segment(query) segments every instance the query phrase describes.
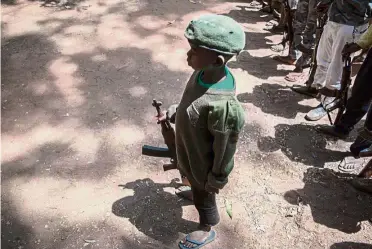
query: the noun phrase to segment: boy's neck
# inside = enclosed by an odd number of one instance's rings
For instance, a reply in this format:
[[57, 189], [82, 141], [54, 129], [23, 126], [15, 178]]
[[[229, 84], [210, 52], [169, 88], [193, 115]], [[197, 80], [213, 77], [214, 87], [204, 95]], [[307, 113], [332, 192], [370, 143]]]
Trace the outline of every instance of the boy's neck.
[[225, 79], [226, 77], [226, 73], [225, 66], [221, 67], [211, 69], [207, 69], [203, 71], [202, 79], [204, 83], [208, 84], [212, 84], [217, 83]]

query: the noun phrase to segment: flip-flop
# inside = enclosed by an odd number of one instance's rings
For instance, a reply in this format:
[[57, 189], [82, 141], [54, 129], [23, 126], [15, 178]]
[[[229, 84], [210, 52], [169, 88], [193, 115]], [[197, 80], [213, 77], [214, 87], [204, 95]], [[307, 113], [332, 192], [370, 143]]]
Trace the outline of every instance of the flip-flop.
[[180, 197], [187, 200], [192, 201], [193, 201], [191, 187], [189, 186], [179, 186], [181, 187], [177, 188], [175, 194]]
[[291, 72], [293, 73], [288, 73], [290, 74], [286, 75], [284, 79], [287, 81], [291, 82], [295, 82], [299, 80], [304, 78], [305, 77], [305, 73], [301, 73]]
[[183, 245], [183, 243], [179, 242], [179, 248], [182, 249], [197, 249], [201, 248], [210, 243], [214, 241], [216, 237], [216, 233], [213, 229], [212, 231], [211, 229], [209, 237], [203, 242], [195, 241], [196, 240], [191, 240], [189, 235], [186, 236], [186, 241], [195, 245], [197, 246], [195, 247], [190, 248]]

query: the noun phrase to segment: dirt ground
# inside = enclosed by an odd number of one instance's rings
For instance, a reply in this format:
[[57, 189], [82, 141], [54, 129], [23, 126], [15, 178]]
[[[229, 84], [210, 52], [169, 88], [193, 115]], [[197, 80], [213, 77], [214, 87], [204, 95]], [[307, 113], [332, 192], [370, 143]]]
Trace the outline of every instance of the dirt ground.
[[[53, 7], [41, 7], [39, 2], [21, 1], [15, 2], [2, 2], [1, 114], [2, 120], [2, 184], [1, 193], [2, 249], [62, 249], [73, 248], [128, 249], [177, 248], [177, 243], [185, 234], [195, 228], [198, 217], [193, 205], [174, 196], [175, 179], [179, 177], [176, 171], [163, 173], [161, 165], [167, 161], [140, 156], [142, 144], [162, 145], [160, 127], [153, 122], [154, 110], [151, 104], [153, 97], [162, 100], [166, 106], [177, 102], [190, 72], [185, 59], [188, 45], [183, 36], [183, 30], [192, 18], [205, 13], [220, 13], [234, 18], [244, 26], [247, 39], [246, 49], [237, 60], [229, 63], [238, 80], [238, 97], [246, 111], [247, 121], [239, 146], [234, 170], [229, 184], [218, 197], [222, 221], [216, 228], [218, 235], [217, 241], [204, 248], [285, 249], [347, 248], [362, 249], [372, 248], [372, 224], [368, 222], [372, 215], [372, 196], [353, 190], [346, 179], [338, 177], [332, 170], [345, 155], [355, 133], [346, 141], [335, 141], [316, 133], [313, 128], [314, 124], [304, 122], [304, 114], [317, 104], [315, 100], [305, 98], [290, 91], [283, 78], [293, 67], [281, 65], [274, 61], [269, 46], [282, 38], [262, 29], [270, 17], [249, 6], [248, 2], [169, 0], [91, 0], [79, 3], [76, 8], [63, 10]], [[226, 211], [226, 200], [232, 204], [233, 218], [229, 218]]]

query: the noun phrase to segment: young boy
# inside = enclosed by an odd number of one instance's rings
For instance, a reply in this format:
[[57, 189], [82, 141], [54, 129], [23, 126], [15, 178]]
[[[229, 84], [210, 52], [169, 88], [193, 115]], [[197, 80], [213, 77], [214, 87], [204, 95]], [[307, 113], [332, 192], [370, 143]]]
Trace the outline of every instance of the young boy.
[[[189, 234], [179, 244], [180, 249], [191, 248], [200, 248], [214, 240], [217, 234], [211, 228], [218, 224], [220, 219], [216, 204], [216, 194], [228, 183], [228, 176], [234, 165], [234, 155], [239, 134], [244, 124], [244, 111], [235, 96], [235, 80], [231, 72], [226, 66], [227, 61], [240, 52], [245, 47], [245, 34], [241, 26], [231, 18], [220, 15], [205, 15], [190, 22], [185, 32], [185, 36], [188, 40], [191, 48], [187, 54], [188, 65], [195, 70], [186, 87], [179, 105], [175, 114], [177, 159], [180, 172], [187, 178], [191, 185], [194, 204], [199, 213], [200, 221], [198, 230]], [[174, 116], [169, 112], [168, 117]]]

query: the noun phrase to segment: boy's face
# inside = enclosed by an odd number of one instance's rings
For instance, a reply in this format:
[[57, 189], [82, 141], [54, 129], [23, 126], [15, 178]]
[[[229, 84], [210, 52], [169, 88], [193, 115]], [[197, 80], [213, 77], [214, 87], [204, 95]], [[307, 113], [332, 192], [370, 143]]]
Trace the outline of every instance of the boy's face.
[[213, 66], [217, 63], [218, 58], [218, 54], [216, 52], [206, 49], [202, 48], [190, 43], [190, 47], [191, 47], [187, 54], [187, 59], [188, 65], [194, 69], [195, 70], [203, 70], [209, 68]]

